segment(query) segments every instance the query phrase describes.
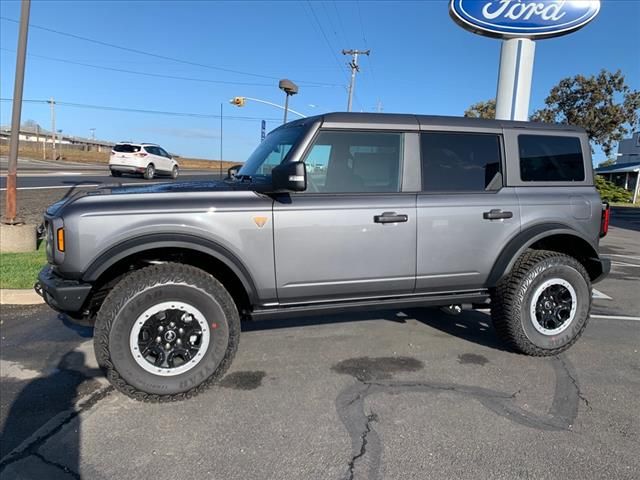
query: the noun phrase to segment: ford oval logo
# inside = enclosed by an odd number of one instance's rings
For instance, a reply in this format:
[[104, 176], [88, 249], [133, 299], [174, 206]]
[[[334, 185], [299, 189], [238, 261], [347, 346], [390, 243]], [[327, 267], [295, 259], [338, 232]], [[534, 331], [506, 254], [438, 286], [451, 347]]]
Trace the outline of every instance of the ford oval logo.
[[545, 38], [563, 35], [579, 29], [594, 19], [600, 9], [600, 0], [591, 0], [451, 0], [449, 9], [451, 17], [464, 28], [479, 34], [502, 38]]

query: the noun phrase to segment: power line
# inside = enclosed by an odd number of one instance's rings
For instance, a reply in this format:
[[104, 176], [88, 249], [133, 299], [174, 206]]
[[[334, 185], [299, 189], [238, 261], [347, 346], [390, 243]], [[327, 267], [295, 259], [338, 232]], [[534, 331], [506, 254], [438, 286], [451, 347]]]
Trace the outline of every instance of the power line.
[[[209, 114], [185, 112], [177, 112], [153, 110], [97, 105], [61, 101], [55, 100], [56, 106], [62, 106], [100, 110], [107, 111], [116, 111], [136, 113], [151, 114], [180, 117], [207, 118], [220, 118], [220, 114]], [[273, 121], [279, 121], [282, 119], [258, 117], [238, 116], [225, 116], [222, 118], [230, 120], [241, 120], [254, 121], [258, 120]], [[41, 104], [49, 104], [50, 100], [25, 99], [22, 103]], [[13, 102], [12, 98], [0, 98], [1, 102]]]
[[[91, 64], [61, 58], [51, 57], [43, 55], [33, 54], [27, 54], [28, 57], [31, 57], [69, 64], [109, 71], [152, 77], [171, 79], [189, 81], [220, 84], [226, 84], [244, 86], [260, 86], [273, 87], [273, 84], [269, 83], [238, 82], [197, 78], [177, 76], [160, 74], [130, 70]], [[15, 53], [15, 51], [3, 48], [0, 48], [0, 50], [10, 53]]]
[[[80, 40], [129, 52], [184, 64], [220, 71], [231, 73], [275, 80], [279, 80], [279, 77], [272, 76], [261, 74], [214, 66], [168, 56], [158, 54], [137, 49], [114, 44], [90, 38], [37, 25], [29, 24], [29, 27]], [[342, 86], [342, 85], [311, 81], [301, 80], [297, 79], [296, 82], [301, 84], [305, 83], [309, 85]], [[1, 16], [0, 19], [11, 22], [18, 23], [17, 20]]]

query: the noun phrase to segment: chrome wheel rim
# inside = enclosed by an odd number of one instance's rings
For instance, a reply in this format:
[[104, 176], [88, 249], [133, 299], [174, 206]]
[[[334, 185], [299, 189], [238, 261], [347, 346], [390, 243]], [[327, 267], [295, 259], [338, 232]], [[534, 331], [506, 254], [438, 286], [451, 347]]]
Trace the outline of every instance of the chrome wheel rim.
[[154, 167], [150, 165], [147, 168], [147, 175], [150, 179], [151, 178], [154, 176]]
[[166, 376], [173, 376], [187, 372], [199, 364], [202, 360], [210, 342], [210, 330], [204, 316], [198, 309], [191, 305], [183, 302], [162, 302], [147, 309], [137, 318], [132, 328], [129, 341], [130, 351], [136, 363], [146, 371], [155, 375]]
[[537, 288], [532, 297], [530, 307], [530, 314], [532, 323], [535, 329], [540, 333], [547, 336], [556, 335], [566, 330], [572, 323], [575, 317], [577, 309], [577, 296], [574, 288], [568, 281], [558, 278], [553, 278], [544, 282]]

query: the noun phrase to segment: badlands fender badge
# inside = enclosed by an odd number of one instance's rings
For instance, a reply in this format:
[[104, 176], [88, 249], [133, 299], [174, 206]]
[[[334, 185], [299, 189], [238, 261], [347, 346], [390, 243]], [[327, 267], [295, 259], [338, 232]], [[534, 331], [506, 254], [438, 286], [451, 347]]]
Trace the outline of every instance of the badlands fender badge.
[[256, 225], [260, 228], [262, 228], [266, 223], [268, 219], [267, 217], [261, 216], [255, 216], [257, 217], [253, 217], [253, 220]]

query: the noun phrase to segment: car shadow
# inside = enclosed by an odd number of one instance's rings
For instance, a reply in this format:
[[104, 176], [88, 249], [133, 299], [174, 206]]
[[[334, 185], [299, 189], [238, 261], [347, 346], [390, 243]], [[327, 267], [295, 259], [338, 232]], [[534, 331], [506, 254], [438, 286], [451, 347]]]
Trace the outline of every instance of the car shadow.
[[381, 310], [328, 315], [309, 316], [255, 321], [242, 321], [242, 331], [246, 332], [308, 326], [347, 323], [372, 320], [384, 320], [402, 324], [408, 320], [413, 319], [425, 325], [460, 339], [489, 348], [502, 351], [510, 351], [497, 337], [488, 313], [475, 310], [465, 310], [458, 315], [452, 315], [445, 313], [438, 308], [413, 308], [409, 309]]

